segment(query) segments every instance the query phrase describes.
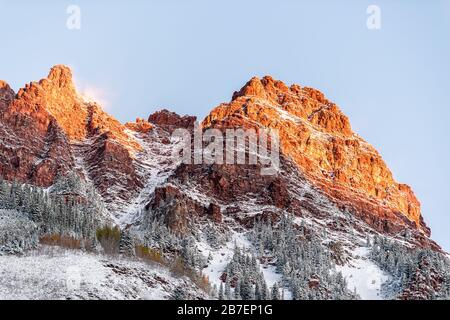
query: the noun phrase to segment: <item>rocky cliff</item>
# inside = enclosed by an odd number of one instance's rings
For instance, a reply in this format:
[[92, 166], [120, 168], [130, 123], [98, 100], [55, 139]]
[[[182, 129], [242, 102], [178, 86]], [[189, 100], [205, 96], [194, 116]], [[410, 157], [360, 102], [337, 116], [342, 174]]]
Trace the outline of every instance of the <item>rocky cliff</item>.
[[[183, 142], [172, 133], [180, 127], [194, 133], [196, 117], [178, 115], [165, 109], [150, 115], [148, 119], [122, 124], [102, 110], [100, 105], [87, 101], [76, 90], [69, 67], [59, 65], [52, 68], [46, 78], [29, 84], [15, 93], [6, 82], [0, 80], [0, 178], [50, 188], [61, 177], [74, 173], [97, 191], [112, 221], [141, 240], [150, 241], [157, 229], [168, 237], [190, 238], [199, 255], [209, 253], [208, 266], [199, 266], [218, 286], [228, 276], [223, 272], [227, 262], [232, 261], [233, 246], [260, 246], [253, 251], [272, 279], [281, 276], [274, 266], [282, 267], [284, 277], [291, 276], [286, 282], [292, 296], [304, 297], [301, 292], [301, 281], [311, 284], [327, 297], [328, 275], [340, 271], [347, 278], [349, 293], [356, 285], [362, 298], [376, 298], [382, 295], [381, 284], [361, 287], [359, 281], [385, 281], [397, 284], [400, 270], [406, 269], [416, 270], [416, 276], [405, 282], [392, 296], [410, 299], [432, 296], [442, 289], [447, 272], [440, 267], [444, 260], [440, 247], [430, 239], [430, 231], [421, 215], [420, 204], [410, 187], [394, 180], [392, 173], [377, 151], [352, 130], [349, 120], [335, 103], [331, 102], [318, 90], [297, 85], [289, 86], [268, 76], [261, 79], [253, 78], [232, 95], [231, 100], [216, 107], [201, 123], [199, 130], [215, 129], [220, 132], [231, 128], [265, 130], [272, 129], [278, 133], [280, 145], [280, 165], [277, 174], [261, 175], [262, 164], [182, 163], [176, 156]], [[315, 267], [317, 252], [321, 252], [321, 262], [334, 270], [321, 270], [322, 280], [315, 270], [304, 270], [295, 279], [278, 255], [294, 254], [283, 245], [286, 236], [271, 230], [282, 224], [289, 232], [301, 258], [290, 258], [301, 269], [304, 264], [304, 254], [311, 254], [306, 261]], [[270, 224], [261, 235], [279, 244], [251, 242], [248, 236], [262, 220]], [[425, 265], [434, 271], [436, 281], [428, 284]], [[415, 290], [419, 283], [426, 284], [427, 291]], [[289, 229], [286, 219], [291, 216], [294, 229]], [[167, 254], [172, 257], [174, 248]]]
[[126, 200], [142, 187], [142, 179], [132, 164], [136, 153], [143, 149], [130, 131], [142, 132], [148, 130], [151, 126], [146, 120], [124, 125], [103, 111], [98, 104], [86, 102], [76, 90], [72, 80], [71, 70], [65, 66], [59, 65], [52, 68], [47, 77], [37, 82], [31, 82], [15, 94], [6, 83], [2, 82], [1, 89], [0, 130], [2, 138], [0, 142], [0, 173], [5, 179], [31, 183], [44, 187], [50, 187], [58, 177], [70, 171], [75, 171], [86, 180], [91, 181], [105, 198], [106, 203], [112, 203], [119, 199]]
[[342, 112], [337, 105], [330, 101], [318, 90], [297, 85], [287, 86], [282, 82], [267, 76], [261, 79], [253, 78], [239, 91], [234, 94], [231, 102], [220, 105], [211, 112], [203, 122], [203, 127], [248, 127], [256, 124], [261, 127], [272, 128], [279, 132], [282, 153], [294, 161], [300, 171], [316, 186], [324, 192], [342, 208], [346, 208], [369, 222], [374, 219], [389, 220], [395, 223], [410, 225], [429, 235], [429, 230], [423, 222], [420, 212], [420, 204], [410, 187], [395, 181], [391, 172], [379, 154], [373, 147], [352, 131], [349, 119]]
[[[279, 209], [300, 215], [306, 210], [319, 212], [318, 204], [304, 196], [299, 180], [316, 190], [340, 211], [346, 213], [383, 233], [394, 234], [407, 229], [417, 234], [421, 243], [427, 242], [430, 231], [424, 223], [420, 211], [420, 204], [410, 187], [395, 181], [391, 172], [377, 151], [353, 131], [348, 119], [337, 106], [317, 90], [296, 85], [289, 86], [268, 76], [261, 79], [253, 78], [234, 94], [230, 102], [219, 105], [202, 121], [202, 128], [273, 128], [279, 133], [282, 159], [282, 170], [287, 174], [275, 177], [260, 177], [255, 166], [225, 165], [179, 165], [170, 157], [175, 145], [169, 135], [177, 128], [193, 128], [196, 117], [182, 116], [166, 110], [156, 112], [146, 120], [140, 119], [124, 125], [103, 111], [98, 104], [85, 101], [73, 84], [71, 71], [68, 67], [59, 65], [52, 68], [46, 78], [26, 85], [15, 94], [5, 81], [0, 83], [0, 159], [0, 175], [6, 179], [32, 183], [46, 187], [51, 186], [57, 177], [73, 171], [94, 184], [114, 216], [121, 221], [134, 221], [123, 216], [146, 206], [155, 208], [161, 205], [161, 198], [174, 197], [170, 205], [176, 207], [174, 217], [202, 213], [211, 213], [218, 222], [222, 215], [234, 215], [245, 221], [256, 214], [249, 209], [249, 202], [266, 206], [263, 212], [276, 215]], [[194, 189], [203, 195], [194, 197], [189, 195]], [[171, 210], [164, 199], [164, 214]], [[206, 199], [202, 205], [197, 199]]]

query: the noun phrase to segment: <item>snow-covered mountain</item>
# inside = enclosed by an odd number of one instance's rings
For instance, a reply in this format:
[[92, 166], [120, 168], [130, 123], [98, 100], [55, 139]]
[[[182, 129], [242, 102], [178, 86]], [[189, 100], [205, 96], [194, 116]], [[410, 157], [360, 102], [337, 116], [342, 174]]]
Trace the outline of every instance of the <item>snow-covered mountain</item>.
[[[397, 182], [377, 151], [352, 130], [348, 118], [318, 90], [293, 85], [289, 87], [271, 77], [253, 78], [227, 102], [212, 110], [197, 129], [194, 118], [163, 110], [132, 123], [122, 124], [104, 112], [98, 104], [86, 101], [76, 90], [69, 67], [54, 66], [46, 79], [28, 84], [16, 94], [5, 82], [0, 82], [0, 226], [1, 273], [11, 275], [0, 280], [0, 297], [4, 298], [159, 299], [209, 299], [426, 299], [450, 297], [450, 261], [432, 239], [420, 211], [420, 204], [410, 187]], [[176, 155], [184, 140], [172, 134], [179, 128], [188, 133], [213, 129], [222, 133], [237, 128], [262, 132], [272, 129], [278, 131], [280, 148], [280, 164], [276, 174], [262, 175], [263, 164], [211, 163], [182, 163]], [[65, 290], [73, 270], [91, 280]], [[40, 271], [55, 265], [56, 273], [52, 275]], [[25, 285], [32, 279], [39, 291], [33, 291]], [[14, 291], [13, 280], [21, 284]], [[258, 152], [258, 160], [266, 156]]]

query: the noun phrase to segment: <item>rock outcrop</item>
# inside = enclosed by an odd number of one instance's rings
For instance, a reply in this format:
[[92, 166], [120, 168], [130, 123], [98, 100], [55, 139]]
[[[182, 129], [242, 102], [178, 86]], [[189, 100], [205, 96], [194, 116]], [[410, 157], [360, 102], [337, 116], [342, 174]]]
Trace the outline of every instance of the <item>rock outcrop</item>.
[[142, 179], [133, 167], [134, 155], [143, 149], [132, 133], [136, 131], [147, 133], [151, 125], [142, 121], [135, 124], [124, 125], [103, 111], [98, 104], [85, 101], [77, 92], [72, 80], [71, 69], [65, 66], [59, 65], [52, 68], [47, 77], [37, 82], [32, 82], [19, 90], [16, 96], [6, 83], [1, 82], [0, 91], [0, 133], [2, 138], [0, 142], [0, 175], [5, 179], [31, 183], [45, 187], [51, 186], [59, 176], [64, 175], [71, 171], [76, 171], [87, 180], [91, 180], [108, 202], [113, 202], [115, 198], [126, 198], [142, 189]]
[[10, 87], [9, 84], [4, 81], [0, 80], [0, 111], [3, 107], [4, 108], [11, 102], [14, 97], [15, 93], [14, 92]]
[[197, 118], [194, 116], [181, 116], [173, 112], [164, 109], [154, 113], [150, 115], [148, 121], [151, 123], [155, 124], [164, 129], [170, 132], [178, 128], [193, 129], [194, 125]]
[[396, 182], [391, 172], [376, 150], [369, 144], [352, 131], [349, 121], [336, 104], [330, 101], [320, 92], [314, 89], [301, 87], [297, 85], [287, 86], [282, 82], [267, 76], [261, 79], [253, 78], [239, 91], [235, 92], [230, 103], [221, 104], [210, 113], [203, 122], [203, 128], [246, 127], [258, 126], [275, 129], [279, 134], [282, 153], [294, 161], [299, 169], [313, 184], [317, 186], [342, 207], [354, 209], [355, 213], [365, 220], [370, 221], [377, 218], [383, 221], [390, 220], [395, 223], [412, 225], [429, 235], [429, 230], [423, 222], [420, 212], [420, 204], [410, 187]]
[[[431, 248], [437, 256], [443, 251], [432, 239], [420, 211], [420, 204], [409, 186], [397, 182], [378, 152], [352, 130], [349, 120], [336, 104], [328, 100], [320, 91], [295, 85], [289, 86], [268, 76], [261, 79], [253, 78], [232, 96], [231, 101], [217, 106], [197, 127], [196, 117], [179, 115], [164, 109], [149, 116], [148, 120], [141, 119], [123, 124], [103, 111], [99, 104], [84, 99], [75, 89], [70, 68], [60, 65], [52, 68], [47, 77], [37, 82], [31, 82], [15, 93], [6, 82], [0, 80], [0, 178], [50, 188], [61, 176], [77, 174], [101, 196], [92, 193], [103, 212], [124, 231], [120, 250], [125, 256], [134, 250], [131, 236], [148, 241], [145, 246], [167, 247], [162, 242], [172, 242], [174, 234], [186, 236], [190, 248], [190, 240], [198, 242], [197, 251], [209, 254], [207, 270], [218, 264], [225, 267], [232, 244], [253, 242], [247, 230], [261, 220], [269, 222], [263, 241], [285, 247], [293, 243], [302, 246], [305, 241], [304, 253], [316, 257], [319, 246], [309, 246], [309, 240], [315, 239], [324, 249], [323, 256], [336, 261], [336, 270], [355, 271], [355, 276], [361, 276], [361, 266], [379, 267], [369, 252], [380, 246], [376, 239], [389, 239], [405, 249], [398, 255], [403, 257], [418, 248], [427, 248], [419, 256], [419, 264], [409, 272], [412, 280], [397, 296], [402, 299], [429, 298], [442, 289], [446, 276], [431, 259]], [[275, 174], [262, 175], [263, 163], [183, 163], [177, 156], [186, 142], [199, 142], [198, 138], [172, 137], [174, 129], [183, 128], [196, 134], [211, 128], [220, 133], [227, 129], [254, 129], [259, 132], [271, 130], [278, 132], [280, 143], [279, 168]], [[322, 286], [326, 278], [311, 274], [304, 286], [316, 290], [326, 290]], [[282, 255], [266, 256], [268, 250], [251, 243], [256, 251], [264, 252], [259, 261], [267, 267]], [[401, 259], [390, 255], [391, 247], [386, 245], [386, 255], [380, 254], [380, 261], [387, 261], [393, 266]], [[297, 232], [282, 227], [288, 213]], [[168, 248], [162, 251], [172, 257], [178, 249]], [[259, 150], [251, 150], [260, 159], [268, 157]], [[78, 194], [64, 194], [65, 200], [73, 199]], [[187, 150], [198, 156], [198, 151], [191, 147]], [[317, 264], [309, 262], [308, 273]], [[162, 243], [152, 243], [159, 237]], [[248, 153], [250, 148], [239, 146]], [[290, 265], [287, 260], [282, 269]]]
[[166, 216], [174, 229], [185, 230], [191, 217], [207, 217], [218, 223], [230, 216], [248, 226], [258, 214], [274, 217], [282, 212], [289, 212], [299, 216], [306, 213], [324, 218], [331, 209], [351, 215], [380, 232], [395, 234], [407, 228], [416, 232], [418, 241], [425, 244], [430, 232], [424, 223], [420, 211], [420, 204], [410, 187], [395, 181], [391, 172], [376, 150], [352, 131], [349, 120], [336, 105], [317, 90], [296, 85], [288, 86], [269, 77], [251, 79], [242, 89], [234, 93], [231, 101], [218, 106], [203, 121], [202, 128], [268, 128], [275, 129], [280, 136], [282, 175], [261, 177], [258, 165], [176, 165], [170, 157], [175, 144], [169, 136], [177, 128], [193, 129], [196, 117], [184, 116], [165, 110], [155, 112], [146, 120], [140, 119], [124, 125], [103, 111], [98, 104], [86, 101], [77, 92], [72, 80], [71, 70], [65, 66], [54, 66], [46, 78], [26, 85], [16, 93], [4, 82], [0, 82], [0, 175], [5, 179], [31, 183], [46, 187], [51, 186], [58, 176], [74, 171], [93, 183], [114, 215], [120, 218], [132, 201], [134, 210], [140, 211], [140, 205]]
[[143, 119], [139, 118], [137, 118], [135, 122], [129, 122], [125, 124], [126, 127], [131, 130], [135, 132], [143, 133], [147, 133], [151, 131], [153, 127], [149, 122]]

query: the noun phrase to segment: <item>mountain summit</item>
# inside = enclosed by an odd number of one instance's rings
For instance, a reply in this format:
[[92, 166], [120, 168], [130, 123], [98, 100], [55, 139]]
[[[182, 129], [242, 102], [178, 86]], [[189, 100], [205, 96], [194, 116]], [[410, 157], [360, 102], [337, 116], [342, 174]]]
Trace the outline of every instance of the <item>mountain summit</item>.
[[[2, 206], [22, 212], [34, 212], [27, 227], [38, 225], [41, 239], [52, 239], [56, 223], [59, 237], [68, 236], [80, 241], [101, 242], [102, 229], [92, 221], [113, 223], [125, 244], [121, 252], [145, 253], [147, 258], [179, 262], [209, 278], [209, 283], [228, 288], [243, 299], [257, 297], [255, 285], [273, 287], [275, 298], [281, 285], [293, 299], [378, 298], [426, 298], [447, 295], [445, 283], [450, 282], [448, 263], [440, 248], [433, 240], [421, 214], [420, 205], [411, 188], [394, 180], [392, 173], [375, 148], [353, 132], [348, 117], [320, 91], [294, 84], [290, 86], [269, 76], [251, 79], [225, 103], [215, 107], [201, 123], [200, 130], [254, 129], [259, 132], [273, 129], [278, 133], [280, 144], [280, 167], [277, 175], [261, 175], [261, 164], [182, 163], [174, 155], [179, 151], [180, 139], [172, 136], [177, 128], [194, 132], [196, 118], [162, 110], [135, 122], [122, 124], [102, 110], [99, 104], [86, 101], [75, 89], [70, 68], [59, 65], [52, 68], [46, 78], [26, 85], [15, 94], [6, 82], [0, 81], [0, 177], [6, 181], [0, 191], [0, 214], [4, 214], [9, 225], [13, 224], [10, 212], [2, 213]], [[67, 220], [63, 209], [49, 208], [63, 215], [63, 228], [23, 198], [31, 184], [34, 193], [30, 197], [37, 203], [48, 191], [60, 208], [75, 203], [76, 214], [87, 214], [89, 223], [80, 230], [71, 210]], [[30, 239], [18, 243], [34, 243]], [[242, 285], [244, 292], [235, 292]], [[369, 281], [375, 285], [361, 286]]]
[[[338, 202], [340, 207], [348, 210], [371, 224], [378, 224], [380, 229], [396, 228], [396, 225], [410, 225], [429, 235], [429, 230], [423, 222], [420, 212], [420, 204], [410, 187], [396, 182], [391, 172], [379, 154], [373, 147], [352, 131], [349, 121], [336, 104], [330, 101], [318, 90], [297, 85], [287, 86], [282, 82], [267, 76], [261, 79], [253, 78], [239, 91], [234, 93], [232, 101], [218, 106], [207, 116], [203, 123], [203, 127], [230, 126], [251, 126], [256, 123], [261, 127], [276, 129], [280, 136], [281, 146], [283, 154], [293, 160], [301, 172], [307, 176], [309, 180]], [[386, 224], [390, 220], [393, 224]]]
[[[363, 220], [382, 232], [397, 232], [405, 227], [419, 230], [429, 237], [430, 230], [426, 226], [420, 213], [420, 204], [410, 187], [396, 182], [391, 172], [379, 154], [373, 147], [352, 131], [349, 121], [336, 104], [328, 100], [320, 91], [294, 84], [289, 87], [281, 81], [266, 76], [261, 79], [254, 77], [232, 96], [232, 100], [215, 108], [202, 122], [202, 128], [250, 127], [273, 128], [279, 133], [282, 155], [295, 163], [296, 170], [324, 193], [343, 210]], [[166, 110], [150, 115], [149, 122], [139, 119], [134, 123], [122, 124], [102, 110], [98, 104], [85, 102], [74, 87], [71, 69], [63, 64], [52, 67], [47, 77], [39, 81], [28, 84], [15, 95], [6, 83], [2, 81], [2, 107], [3, 130], [11, 130], [9, 136], [18, 136], [7, 143], [3, 140], [4, 155], [9, 154], [2, 164], [0, 171], [8, 179], [17, 179], [23, 182], [34, 182], [46, 187], [51, 185], [56, 177], [75, 168], [84, 167], [83, 163], [92, 163], [87, 171], [83, 169], [85, 177], [97, 181], [99, 187], [103, 193], [112, 186], [94, 171], [118, 161], [113, 167], [118, 170], [112, 176], [125, 174], [128, 186], [132, 186], [131, 193], [138, 193], [143, 184], [142, 178], [136, 171], [134, 160], [136, 152], [144, 152], [141, 137], [136, 136], [139, 132], [151, 135], [152, 124], [170, 133], [177, 127], [192, 127], [196, 117], [181, 117]], [[19, 144], [26, 152], [11, 147], [14, 143]], [[27, 138], [38, 140], [28, 147]], [[114, 203], [116, 195], [112, 194], [107, 197]], [[77, 155], [81, 145], [84, 151]]]

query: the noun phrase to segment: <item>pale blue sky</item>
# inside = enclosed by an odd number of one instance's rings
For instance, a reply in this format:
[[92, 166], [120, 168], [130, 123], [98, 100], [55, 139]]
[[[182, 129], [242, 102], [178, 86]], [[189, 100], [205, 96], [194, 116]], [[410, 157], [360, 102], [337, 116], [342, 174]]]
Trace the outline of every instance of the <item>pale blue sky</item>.
[[[424, 218], [431, 227], [434, 239], [450, 251], [450, 216], [448, 212], [450, 169], [450, 153], [447, 124], [450, 112], [450, 2], [445, 0], [417, 1], [408, 0], [302, 1], [190, 1], [184, 0], [136, 1], [24, 1], [0, 0], [0, 78], [8, 81], [16, 90], [26, 82], [44, 77], [52, 65], [62, 63], [72, 66], [79, 86], [105, 100], [107, 110], [122, 121], [133, 120], [136, 116], [145, 117], [160, 107], [166, 107], [179, 113], [203, 116], [219, 103], [229, 100], [233, 91], [239, 89], [250, 77], [269, 74], [290, 84], [295, 83], [320, 89], [349, 116], [354, 130], [379, 150], [399, 181], [410, 184], [421, 201]], [[382, 15], [382, 28], [377, 32], [366, 28], [366, 8], [372, 4], [379, 5]], [[66, 29], [66, 8], [70, 3], [81, 7], [81, 31]]]

